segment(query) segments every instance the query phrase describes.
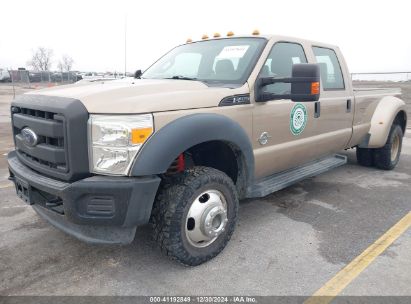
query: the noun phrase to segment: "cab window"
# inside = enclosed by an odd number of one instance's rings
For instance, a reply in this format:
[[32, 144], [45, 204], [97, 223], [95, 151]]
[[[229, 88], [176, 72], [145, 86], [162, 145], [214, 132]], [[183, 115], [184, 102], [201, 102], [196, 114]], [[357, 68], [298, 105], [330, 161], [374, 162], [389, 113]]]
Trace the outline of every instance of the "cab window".
[[322, 85], [324, 90], [340, 90], [345, 88], [343, 77], [340, 65], [336, 54], [334, 50], [328, 48], [318, 47], [313, 47], [313, 51], [316, 58], [316, 60], [320, 67]]
[[247, 80], [267, 41], [265, 38], [257, 37], [251, 38], [228, 38], [216, 39], [190, 43], [179, 46], [175, 48], [161, 58], [148, 69], [144, 73], [141, 77], [151, 79], [177, 79], [182, 77], [189, 78], [184, 80], [201, 81], [209, 85], [223, 85], [234, 86], [244, 84]]
[[[307, 63], [307, 61], [303, 48], [300, 44], [288, 42], [279, 42], [274, 45], [260, 73], [260, 77], [274, 77], [278, 78], [291, 77], [292, 75], [292, 68], [293, 64], [303, 63]], [[277, 83], [270, 85], [264, 87], [264, 92], [269, 93], [282, 95], [291, 93], [291, 84], [287, 83]]]
[[184, 53], [178, 54], [175, 58], [174, 64], [171, 64], [171, 62], [167, 62], [164, 67], [170, 74], [175, 75], [183, 75], [189, 77], [196, 77], [198, 73], [199, 66], [202, 58], [202, 54], [196, 53], [192, 53], [186, 52], [188, 53]]

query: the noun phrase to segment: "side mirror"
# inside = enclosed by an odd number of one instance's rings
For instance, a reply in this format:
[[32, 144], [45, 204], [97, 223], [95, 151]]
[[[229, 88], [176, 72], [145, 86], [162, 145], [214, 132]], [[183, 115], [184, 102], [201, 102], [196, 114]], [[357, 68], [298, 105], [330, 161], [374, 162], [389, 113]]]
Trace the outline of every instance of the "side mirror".
[[136, 70], [136, 72], [134, 74], [134, 78], [139, 79], [141, 78], [142, 72], [141, 70]]
[[318, 101], [320, 96], [320, 68], [318, 64], [294, 64], [292, 70], [291, 96], [292, 101]]
[[[320, 96], [320, 69], [318, 64], [294, 64], [292, 67], [292, 78], [283, 78], [267, 77], [258, 79], [256, 85], [256, 101], [264, 101], [278, 99], [290, 99], [293, 101], [299, 102], [318, 101]], [[265, 86], [275, 83], [291, 83], [291, 94], [284, 94], [280, 95], [262, 91]]]

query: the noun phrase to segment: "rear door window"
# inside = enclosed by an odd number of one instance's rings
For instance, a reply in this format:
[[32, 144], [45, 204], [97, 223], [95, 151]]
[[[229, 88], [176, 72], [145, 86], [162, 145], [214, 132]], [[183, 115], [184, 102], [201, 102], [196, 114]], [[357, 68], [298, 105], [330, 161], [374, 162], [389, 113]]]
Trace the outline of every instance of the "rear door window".
[[342, 73], [341, 67], [336, 54], [334, 50], [328, 48], [318, 47], [313, 47], [313, 51], [316, 58], [316, 60], [320, 67], [321, 76], [322, 84], [324, 90], [340, 90], [345, 89], [344, 81]]

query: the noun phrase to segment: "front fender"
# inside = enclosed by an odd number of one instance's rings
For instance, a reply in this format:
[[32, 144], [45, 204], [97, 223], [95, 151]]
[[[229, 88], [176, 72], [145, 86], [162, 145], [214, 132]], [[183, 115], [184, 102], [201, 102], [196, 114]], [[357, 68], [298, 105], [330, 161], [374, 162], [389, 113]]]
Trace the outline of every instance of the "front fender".
[[244, 157], [247, 177], [247, 181], [252, 180], [254, 169], [254, 157], [251, 143], [247, 135], [241, 126], [233, 120], [225, 116], [216, 114], [203, 113], [189, 115], [175, 120], [163, 127], [153, 135], [143, 147], [137, 156], [130, 172], [130, 176], [141, 176], [165, 173], [173, 161], [177, 158], [179, 154], [196, 145], [204, 142], [218, 140], [232, 144], [240, 150]]
[[388, 96], [381, 99], [372, 117], [371, 122], [370, 132], [370, 137], [368, 145], [369, 148], [379, 148], [385, 145], [393, 122], [395, 118], [400, 111], [405, 111], [405, 103], [401, 99], [392, 96]]

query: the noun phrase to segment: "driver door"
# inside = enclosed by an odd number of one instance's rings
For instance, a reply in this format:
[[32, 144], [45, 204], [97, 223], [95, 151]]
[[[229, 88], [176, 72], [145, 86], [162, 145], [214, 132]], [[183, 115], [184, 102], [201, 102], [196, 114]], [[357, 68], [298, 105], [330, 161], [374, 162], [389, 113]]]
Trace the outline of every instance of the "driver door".
[[[279, 100], [271, 100], [264, 102], [256, 102], [253, 112], [253, 130], [255, 161], [255, 177], [258, 179], [289, 168], [295, 167], [316, 158], [321, 152], [320, 148], [316, 146], [316, 141], [315, 137], [319, 135], [316, 127], [315, 110], [315, 102], [294, 102], [289, 99], [281, 99]], [[307, 58], [305, 54], [303, 46], [297, 43], [289, 42], [277, 42], [272, 48], [270, 53], [258, 77], [291, 77], [292, 69], [293, 64], [302, 63], [307, 63]], [[264, 87], [263, 90], [270, 93], [279, 94], [289, 94], [291, 90], [291, 84], [287, 83], [276, 83]]]

